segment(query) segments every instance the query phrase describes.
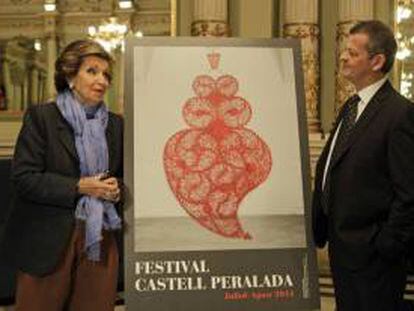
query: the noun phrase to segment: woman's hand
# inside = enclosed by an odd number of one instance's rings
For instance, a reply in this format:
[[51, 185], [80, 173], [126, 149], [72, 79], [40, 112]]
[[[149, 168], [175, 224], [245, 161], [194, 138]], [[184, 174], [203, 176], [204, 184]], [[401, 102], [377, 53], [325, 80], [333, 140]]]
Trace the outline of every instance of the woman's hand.
[[89, 177], [83, 177], [79, 179], [78, 186], [78, 191], [80, 194], [87, 195], [98, 198], [114, 202], [118, 202], [120, 199], [120, 191], [117, 179], [113, 177], [110, 177], [103, 180], [100, 180], [93, 176]]

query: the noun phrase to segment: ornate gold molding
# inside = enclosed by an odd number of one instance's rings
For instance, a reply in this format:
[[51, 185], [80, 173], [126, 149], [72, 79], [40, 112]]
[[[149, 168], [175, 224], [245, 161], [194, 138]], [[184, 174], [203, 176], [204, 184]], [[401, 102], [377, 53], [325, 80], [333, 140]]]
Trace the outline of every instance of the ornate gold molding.
[[317, 24], [313, 23], [287, 23], [283, 25], [283, 32], [285, 37], [303, 38], [307, 38], [309, 37], [318, 39], [320, 34], [319, 26]]
[[226, 37], [230, 36], [230, 30], [229, 26], [225, 21], [205, 20], [199, 20], [194, 22], [193, 22], [191, 26], [191, 32], [192, 36], [199, 36], [220, 37]]
[[319, 41], [320, 33], [318, 25], [311, 23], [290, 23], [283, 26], [284, 37], [289, 38], [297, 38], [301, 40], [302, 50], [302, 66], [304, 75], [305, 93], [305, 98], [307, 115], [309, 132], [314, 133], [320, 132], [320, 125], [318, 108], [319, 98], [320, 79], [319, 58]]

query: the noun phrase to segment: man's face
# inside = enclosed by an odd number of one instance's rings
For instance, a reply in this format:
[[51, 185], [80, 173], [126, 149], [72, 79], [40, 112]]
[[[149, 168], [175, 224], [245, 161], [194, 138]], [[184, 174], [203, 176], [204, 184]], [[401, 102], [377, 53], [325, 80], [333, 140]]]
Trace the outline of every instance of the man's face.
[[356, 86], [360, 85], [370, 77], [373, 72], [373, 68], [372, 60], [367, 50], [369, 39], [368, 35], [361, 33], [357, 33], [355, 34], [351, 34], [347, 43], [347, 46], [341, 58], [343, 62], [342, 71], [343, 76], [352, 83]]

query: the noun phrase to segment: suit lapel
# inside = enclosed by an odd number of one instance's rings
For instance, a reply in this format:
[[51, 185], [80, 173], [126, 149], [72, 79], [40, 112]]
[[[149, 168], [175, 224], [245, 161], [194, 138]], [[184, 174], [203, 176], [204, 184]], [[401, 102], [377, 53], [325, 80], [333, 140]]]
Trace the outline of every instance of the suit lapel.
[[381, 109], [384, 106], [382, 102], [387, 95], [392, 91], [392, 87], [388, 81], [384, 83], [384, 84], [368, 103], [360, 117], [358, 119], [352, 131], [346, 144], [336, 158], [332, 164], [332, 168], [338, 163], [351, 147], [358, 139], [369, 125], [372, 119]]
[[320, 188], [322, 188], [322, 184], [323, 174], [326, 164], [327, 159], [331, 146], [334, 137], [339, 125], [341, 119], [342, 119], [345, 109], [344, 109], [346, 104], [347, 103], [345, 103], [340, 111], [336, 120], [329, 135], [329, 137], [321, 154], [316, 168], [315, 176], [315, 180], [319, 180], [320, 182]]
[[79, 158], [77, 154], [74, 138], [73, 132], [70, 126], [64, 119], [62, 115], [58, 111], [59, 117], [58, 115], [57, 127], [59, 139], [60, 140], [62, 144], [71, 156], [77, 161], [79, 161]]
[[332, 142], [336, 132], [338, 129], [340, 122], [341, 121], [343, 117], [345, 112], [345, 108], [348, 103], [347, 101], [342, 107], [334, 124], [327, 142], [325, 145], [325, 147], [321, 155], [321, 159], [322, 159], [324, 163], [322, 164], [325, 164], [329, 151], [331, 147]]

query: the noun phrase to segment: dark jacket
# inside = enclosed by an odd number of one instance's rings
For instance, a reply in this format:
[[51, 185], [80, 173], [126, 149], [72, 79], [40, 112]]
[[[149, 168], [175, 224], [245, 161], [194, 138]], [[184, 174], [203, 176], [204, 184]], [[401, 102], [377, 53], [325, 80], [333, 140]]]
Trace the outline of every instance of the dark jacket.
[[321, 248], [329, 240], [331, 260], [337, 265], [353, 269], [361, 268], [369, 264], [374, 257], [379, 255], [388, 260], [397, 260], [407, 255], [414, 236], [414, 105], [395, 91], [387, 81], [373, 97], [358, 120], [344, 151], [332, 165], [328, 216], [324, 214], [321, 204], [322, 180], [327, 158], [333, 135], [342, 117], [340, 113], [333, 131], [317, 164], [315, 180], [315, 187], [312, 210], [314, 241]]
[[[74, 228], [75, 221], [74, 214], [78, 198], [77, 185], [80, 176], [79, 161], [76, 150], [73, 132], [70, 126], [62, 116], [55, 103], [50, 103], [42, 105], [30, 107], [25, 114], [23, 125], [17, 140], [12, 166], [12, 179], [15, 189], [15, 193], [12, 212], [6, 226], [2, 247], [6, 259], [22, 271], [35, 275], [44, 275], [53, 271], [67, 247]], [[120, 117], [110, 113], [106, 133], [109, 156], [109, 169], [112, 176], [122, 178], [123, 144], [123, 123]]]

